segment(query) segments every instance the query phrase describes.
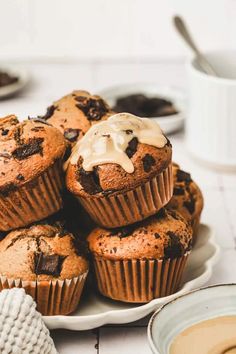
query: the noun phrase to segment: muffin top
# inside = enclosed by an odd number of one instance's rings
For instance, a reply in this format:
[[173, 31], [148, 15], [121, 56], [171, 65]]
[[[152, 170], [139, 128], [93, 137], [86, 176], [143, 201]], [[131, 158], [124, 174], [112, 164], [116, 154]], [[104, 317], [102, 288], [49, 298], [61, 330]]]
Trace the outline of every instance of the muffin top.
[[45, 115], [41, 117], [57, 128], [63, 133], [65, 138], [72, 144], [82, 137], [94, 123], [107, 119], [108, 116], [111, 115], [111, 109], [105, 101], [99, 96], [95, 95], [91, 95], [89, 92], [76, 90], [55, 102], [51, 106], [47, 108], [47, 111]]
[[204, 202], [202, 193], [200, 189], [196, 183], [192, 179], [190, 174], [180, 169], [179, 165], [173, 163], [173, 171], [174, 187], [173, 196], [170, 201], [167, 205], [167, 208], [176, 210], [193, 225], [195, 220], [196, 216], [200, 215], [201, 211], [202, 211]]
[[108, 230], [97, 228], [91, 232], [88, 238], [89, 246], [90, 251], [94, 254], [111, 260], [146, 259], [161, 259], [181, 257], [186, 251], [190, 250], [192, 241], [192, 229], [184, 218], [178, 213], [174, 211], [169, 211], [163, 208], [159, 212], [159, 213], [139, 223], [118, 229]]
[[62, 134], [55, 128], [38, 120], [27, 120], [20, 123], [14, 115], [11, 115], [0, 119], [0, 193], [2, 194], [6, 193], [31, 180], [52, 165], [55, 161], [62, 158], [65, 152], [67, 143]]
[[99, 123], [91, 128], [85, 135], [82, 140], [75, 145], [68, 163], [67, 174], [66, 179], [68, 188], [72, 193], [85, 195], [87, 194], [94, 195], [102, 193], [111, 193], [126, 189], [131, 189], [155, 176], [163, 171], [171, 163], [172, 147], [168, 140], [163, 134], [159, 126], [156, 122], [146, 118], [140, 118], [127, 113], [121, 113], [109, 117], [106, 121]]
[[76, 240], [73, 235], [63, 230], [60, 225], [56, 225], [38, 224], [31, 227], [10, 232], [0, 243], [0, 274], [10, 278], [28, 280], [36, 280], [69, 279], [78, 276], [88, 270], [88, 263], [85, 257], [79, 248]]

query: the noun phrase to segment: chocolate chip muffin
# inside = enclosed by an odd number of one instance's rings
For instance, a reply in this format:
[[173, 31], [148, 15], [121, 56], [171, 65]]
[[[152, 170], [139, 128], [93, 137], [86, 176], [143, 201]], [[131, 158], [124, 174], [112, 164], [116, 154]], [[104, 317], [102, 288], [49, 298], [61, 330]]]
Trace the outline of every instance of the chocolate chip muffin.
[[179, 165], [173, 163], [173, 167], [174, 189], [173, 196], [167, 206], [170, 210], [176, 210], [188, 221], [189, 221], [193, 229], [194, 237], [194, 242], [197, 235], [197, 232], [200, 221], [201, 213], [204, 205], [203, 196], [201, 191], [197, 184], [192, 180], [190, 173], [184, 171], [180, 169]]
[[55, 128], [42, 121], [34, 120], [27, 120], [20, 123], [14, 114], [0, 119], [0, 231], [5, 231], [25, 226], [31, 223], [44, 218], [60, 209], [62, 203], [61, 196], [61, 192], [63, 188], [63, 178], [62, 159], [65, 153], [67, 144], [62, 134]]
[[93, 256], [95, 272], [99, 291], [104, 295], [113, 299], [128, 302], [148, 302], [155, 298], [167, 296], [175, 292], [179, 289], [183, 272], [191, 246], [192, 240], [192, 229], [184, 218], [178, 213], [174, 211], [169, 211], [163, 208], [155, 215], [139, 223], [122, 228], [110, 230], [98, 228], [91, 232], [88, 238], [89, 248]]
[[72, 235], [64, 230], [60, 225], [54, 225], [41, 224], [10, 232], [0, 243], [0, 290], [7, 288], [18, 287], [22, 287], [36, 300], [38, 310], [45, 315], [50, 315], [67, 314], [75, 310], [78, 304], [80, 297], [88, 271], [88, 263], [83, 253], [83, 249]]
[[47, 108], [47, 111], [45, 115], [41, 117], [58, 129], [63, 133], [65, 138], [72, 144], [73, 144], [85, 134], [92, 125], [102, 120], [106, 119], [112, 113], [111, 109], [105, 101], [101, 97], [96, 95], [92, 95], [86, 91], [76, 90], [55, 102], [51, 106]]
[[141, 118], [125, 113], [111, 116], [105, 121], [93, 126], [75, 146], [71, 157], [67, 163], [66, 184], [69, 191], [75, 195], [96, 223], [104, 227], [112, 228], [134, 223], [154, 214], [170, 200], [173, 192], [171, 159], [172, 155], [172, 148], [170, 142], [162, 133], [157, 123], [147, 118]]

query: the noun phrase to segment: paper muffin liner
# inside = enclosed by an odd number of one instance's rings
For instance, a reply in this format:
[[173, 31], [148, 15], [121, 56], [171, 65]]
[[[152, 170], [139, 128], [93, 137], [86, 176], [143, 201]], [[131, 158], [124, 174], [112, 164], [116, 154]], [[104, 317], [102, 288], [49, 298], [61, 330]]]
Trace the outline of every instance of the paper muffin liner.
[[87, 211], [96, 223], [103, 227], [114, 228], [134, 223], [142, 220], [154, 214], [165, 205], [168, 203], [172, 196], [173, 192], [173, 186], [172, 165], [170, 164], [163, 172], [145, 183], [144, 183], [132, 190], [124, 191], [114, 194], [99, 197], [85, 196], [87, 197], [80, 196], [76, 196], [82, 205]]
[[192, 221], [193, 237], [193, 242], [192, 240], [193, 245], [196, 244], [198, 236], [198, 232], [200, 223], [200, 215], [196, 215], [198, 216], [195, 216], [193, 222]]
[[55, 315], [66, 315], [76, 310], [79, 302], [84, 285], [88, 272], [86, 272], [81, 275], [77, 277], [71, 279], [59, 280], [44, 280], [28, 281], [24, 281], [20, 279], [9, 279], [5, 276], [0, 276], [0, 291], [4, 289], [19, 288], [24, 288], [27, 294], [31, 295], [37, 304], [37, 310], [44, 315], [50, 316]]
[[170, 295], [176, 292], [180, 288], [183, 273], [189, 253], [188, 251], [184, 256], [175, 259], [157, 260], [115, 260], [117, 261], [103, 259], [102, 257], [94, 256], [94, 266], [98, 289], [100, 293], [107, 297], [124, 302], [143, 303], [149, 302], [153, 299]]
[[61, 166], [61, 161], [58, 160], [44, 172], [33, 180], [26, 183], [25, 185], [21, 186], [16, 190], [11, 191], [7, 196], [0, 196], [0, 231], [6, 231], [28, 225], [36, 221], [43, 219], [56, 212], [62, 207], [62, 202], [61, 193], [64, 185], [62, 165]]

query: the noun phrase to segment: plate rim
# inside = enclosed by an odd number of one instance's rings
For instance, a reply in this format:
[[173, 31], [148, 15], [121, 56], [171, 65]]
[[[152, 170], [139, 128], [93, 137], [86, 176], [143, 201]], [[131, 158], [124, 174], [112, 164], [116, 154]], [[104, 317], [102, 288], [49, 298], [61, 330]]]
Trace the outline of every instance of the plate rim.
[[[92, 315], [70, 316], [61, 315], [51, 316], [42, 316], [49, 329], [63, 328], [73, 330], [87, 330], [96, 328], [106, 324], [123, 324], [132, 322], [141, 319], [165, 304], [166, 303], [173, 300], [178, 297], [183, 295], [192, 290], [201, 287], [212, 277], [213, 267], [219, 259], [220, 253], [220, 246], [216, 241], [214, 228], [206, 223], [201, 223], [201, 226], [207, 228], [210, 235], [206, 244], [213, 246], [214, 252], [210, 258], [208, 258], [204, 264], [205, 270], [197, 277], [186, 282], [181, 289], [177, 292], [164, 298], [153, 299], [148, 303], [127, 309], [113, 310]], [[138, 307], [140, 313], [136, 313]], [[84, 324], [85, 318], [87, 324]], [[91, 325], [87, 325], [89, 321]], [[159, 303], [164, 301], [164, 303]]]

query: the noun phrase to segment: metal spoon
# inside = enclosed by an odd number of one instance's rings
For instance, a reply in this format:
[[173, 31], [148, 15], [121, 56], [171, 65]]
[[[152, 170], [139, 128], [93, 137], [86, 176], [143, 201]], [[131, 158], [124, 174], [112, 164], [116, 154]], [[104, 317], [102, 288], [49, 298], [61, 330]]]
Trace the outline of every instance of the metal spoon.
[[181, 17], [177, 16], [174, 16], [173, 19], [174, 25], [178, 32], [189, 46], [194, 52], [196, 56], [197, 60], [198, 63], [201, 68], [206, 74], [214, 76], [218, 76], [215, 70], [205, 57], [200, 51], [194, 42], [194, 41], [191, 36], [184, 21]]

